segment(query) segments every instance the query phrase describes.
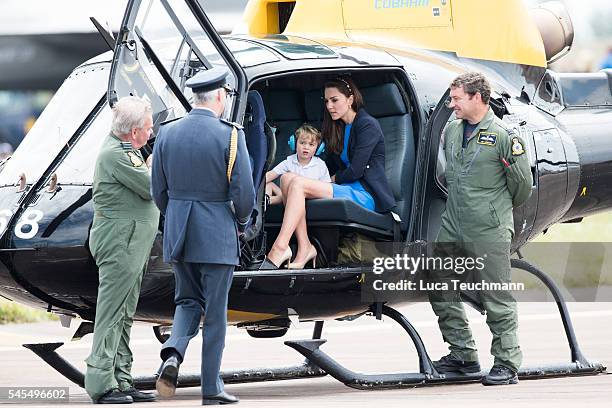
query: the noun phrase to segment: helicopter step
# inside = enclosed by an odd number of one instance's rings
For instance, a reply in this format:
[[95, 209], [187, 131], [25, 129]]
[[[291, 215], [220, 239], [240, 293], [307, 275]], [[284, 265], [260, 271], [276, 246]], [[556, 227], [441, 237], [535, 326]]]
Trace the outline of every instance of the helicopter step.
[[[334, 378], [350, 387], [364, 390], [412, 387], [425, 385], [479, 382], [487, 371], [467, 375], [441, 374], [436, 371], [427, 352], [425, 345], [414, 327], [405, 316], [393, 308], [378, 303], [371, 306], [370, 312], [378, 318], [382, 315], [388, 316], [402, 326], [411, 338], [416, 348], [419, 359], [419, 373], [380, 374], [370, 375], [353, 372], [340, 364], [319, 348], [327, 341], [319, 338], [299, 341], [286, 341], [285, 344], [294, 349], [306, 357], [307, 361], [314, 363]], [[511, 264], [513, 268], [521, 269], [535, 276], [551, 291], [560, 313], [571, 354], [571, 362], [558, 364], [522, 368], [517, 374], [521, 380], [584, 375], [595, 375], [606, 372], [606, 367], [600, 363], [589, 361], [580, 350], [567, 307], [562, 295], [559, 289], [552, 279], [536, 267], [523, 259], [512, 259]]]

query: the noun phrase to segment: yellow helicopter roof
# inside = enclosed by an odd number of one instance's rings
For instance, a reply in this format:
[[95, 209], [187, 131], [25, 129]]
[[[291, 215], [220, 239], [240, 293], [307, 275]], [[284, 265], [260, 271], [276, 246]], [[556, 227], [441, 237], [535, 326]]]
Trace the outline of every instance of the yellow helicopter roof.
[[[294, 0], [250, 0], [243, 16], [243, 24], [237, 31], [253, 35], [284, 34], [329, 40], [357, 42], [398, 49], [409, 47], [454, 52], [461, 57], [507, 62], [546, 67], [547, 63], [541, 35], [531, 18], [522, 0]], [[278, 17], [290, 12], [291, 2], [295, 5], [285, 28], [281, 30]]]

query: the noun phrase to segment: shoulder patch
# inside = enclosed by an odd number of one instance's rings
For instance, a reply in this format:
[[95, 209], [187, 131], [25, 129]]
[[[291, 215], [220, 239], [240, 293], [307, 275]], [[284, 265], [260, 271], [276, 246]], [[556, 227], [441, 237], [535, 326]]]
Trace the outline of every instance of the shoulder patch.
[[140, 167], [142, 166], [144, 162], [132, 151], [128, 152], [127, 153], [128, 157], [129, 157], [131, 162], [134, 167]]
[[239, 130], [242, 130], [243, 128], [243, 126], [237, 123], [225, 120], [220, 118], [219, 121], [227, 125], [235, 127]]
[[513, 156], [517, 156], [521, 155], [525, 153], [524, 147], [522, 143], [519, 139], [518, 137], [513, 137], [512, 140], [512, 154]]
[[477, 143], [482, 145], [495, 146], [496, 144], [498, 134], [490, 132], [485, 132], [481, 131], [478, 135]]

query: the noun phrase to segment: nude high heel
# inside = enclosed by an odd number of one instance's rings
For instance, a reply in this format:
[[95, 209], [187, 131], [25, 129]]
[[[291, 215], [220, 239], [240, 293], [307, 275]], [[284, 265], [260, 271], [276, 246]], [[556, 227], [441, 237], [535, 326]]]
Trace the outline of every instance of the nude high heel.
[[309, 253], [305, 261], [301, 263], [297, 263], [293, 262], [288, 264], [288, 269], [304, 269], [304, 268], [308, 262], [312, 261], [312, 268], [315, 269], [316, 267], [316, 262], [317, 252], [315, 247], [311, 246]]
[[289, 265], [292, 257], [292, 253], [291, 248], [287, 248], [283, 254], [283, 255], [280, 260], [278, 265], [277, 265], [268, 259], [267, 257], [261, 265], [259, 269], [260, 270], [269, 270], [280, 269], [286, 262], [288, 267]]

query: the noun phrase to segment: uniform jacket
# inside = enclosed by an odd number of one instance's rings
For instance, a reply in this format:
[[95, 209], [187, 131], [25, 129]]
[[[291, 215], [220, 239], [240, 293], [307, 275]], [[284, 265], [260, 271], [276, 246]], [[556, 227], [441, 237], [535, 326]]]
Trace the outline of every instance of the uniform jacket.
[[165, 216], [164, 227], [164, 261], [169, 262], [213, 263], [220, 264], [237, 265], [239, 260], [239, 248], [237, 224], [245, 225], [248, 221], [254, 206], [255, 197], [250, 163], [243, 131], [238, 131], [238, 149], [230, 183], [227, 179], [231, 125], [216, 118], [212, 111], [201, 109], [194, 109], [183, 118], [164, 125], [160, 128], [154, 148], [152, 179], [152, 193], [155, 202]]
[[140, 152], [132, 147], [131, 143], [123, 141], [111, 133], [107, 137], [101, 149], [96, 161], [93, 184], [93, 200], [95, 213], [93, 218], [120, 219], [133, 219], [156, 222], [159, 217], [159, 212], [155, 207], [150, 193], [151, 177], [147, 166]]
[[450, 123], [445, 130], [443, 143], [446, 162], [445, 176], [448, 189], [448, 198], [445, 212], [442, 217], [443, 226], [454, 235], [473, 240], [483, 238], [489, 234], [494, 234], [499, 230], [505, 230], [514, 233], [514, 226], [512, 209], [526, 201], [531, 192], [532, 178], [526, 145], [522, 138], [510, 130], [490, 109], [468, 140], [466, 149], [462, 147], [464, 120], [456, 120]]
[[335, 174], [335, 180], [336, 184], [348, 183], [359, 180], [365, 189], [371, 194], [374, 199], [377, 212], [387, 212], [397, 205], [385, 173], [385, 154], [384, 137], [379, 122], [362, 108], [358, 111], [352, 124], [348, 149], [348, 158], [351, 166], [346, 167], [338, 154], [329, 154], [326, 161], [331, 174]]

